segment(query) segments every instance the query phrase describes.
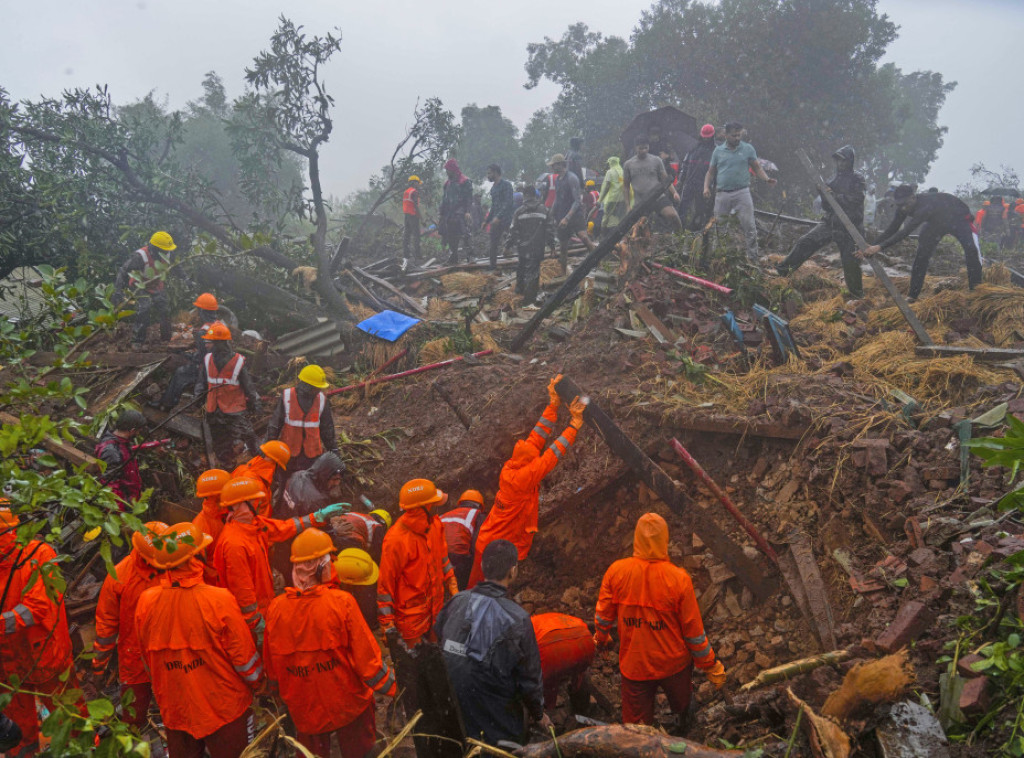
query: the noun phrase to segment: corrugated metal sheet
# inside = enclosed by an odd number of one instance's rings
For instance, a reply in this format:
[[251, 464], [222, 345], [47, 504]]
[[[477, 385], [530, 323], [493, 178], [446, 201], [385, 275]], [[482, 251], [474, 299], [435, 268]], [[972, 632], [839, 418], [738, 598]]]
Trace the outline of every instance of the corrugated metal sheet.
[[39, 283], [43, 277], [35, 267], [22, 267], [16, 269], [6, 278], [0, 281], [0, 314], [9, 319], [19, 321], [34, 318], [46, 309], [44, 298], [37, 287], [32, 286], [32, 282]]
[[274, 349], [292, 357], [300, 356], [315, 357], [330, 357], [340, 353], [344, 350], [344, 345], [341, 339], [341, 334], [335, 322], [325, 319], [321, 319], [321, 323], [317, 325], [283, 335], [274, 343]]

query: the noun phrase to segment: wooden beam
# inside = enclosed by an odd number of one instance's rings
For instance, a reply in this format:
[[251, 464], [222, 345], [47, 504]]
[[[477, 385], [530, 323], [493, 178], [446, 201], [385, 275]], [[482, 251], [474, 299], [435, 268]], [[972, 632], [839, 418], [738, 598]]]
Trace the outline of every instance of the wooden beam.
[[382, 287], [398, 297], [417, 313], [421, 315], [426, 315], [426, 309], [420, 303], [385, 280], [368, 273], [358, 267], [354, 267], [355, 273]]
[[[887, 275], [881, 262], [874, 255], [867, 258], [875, 274], [897, 306], [919, 341], [924, 345], [932, 345], [934, 342], [923, 325]], [[831, 192], [822, 180], [819, 173], [804, 150], [799, 148], [796, 153], [808, 174], [814, 181], [823, 199], [830, 205], [834, 212], [860, 250], [863, 250], [869, 246], [862, 234], [851, 221]]]
[[542, 323], [578, 286], [587, 275], [608, 255], [639, 220], [649, 212], [671, 183], [671, 176], [659, 189], [655, 191], [643, 202], [635, 206], [609, 235], [575, 267], [558, 290], [550, 297], [518, 334], [511, 345], [511, 352], [518, 353]]
[[[766, 602], [778, 589], [778, 577], [772, 564], [766, 561], [753, 561], [745, 555], [740, 545], [733, 541], [717, 524], [710, 513], [689, 499], [677, 483], [645, 453], [592, 399], [583, 418], [601, 437], [611, 450], [631, 468], [635, 474], [665, 502], [671, 510], [690, 522], [694, 531], [718, 559], [722, 561], [759, 600]], [[556, 386], [556, 390], [565, 404], [584, 394], [571, 379], [564, 377]]]
[[[96, 472], [100, 469], [98, 459], [50, 436], [45, 436], [41, 443], [48, 451], [66, 460], [76, 466], [87, 465], [87, 471]], [[19, 425], [20, 421], [17, 417], [5, 412], [0, 412], [0, 424]]]
[[915, 354], [926, 357], [950, 357], [962, 355], [967, 355], [981, 361], [1004, 361], [1024, 358], [1024, 350], [1010, 348], [984, 347], [953, 346], [948, 345], [923, 345], [915, 347]]
[[637, 314], [657, 340], [661, 343], [674, 344], [677, 338], [673, 331], [668, 327], [659, 319], [644, 305], [640, 303], [634, 303], [633, 308]]

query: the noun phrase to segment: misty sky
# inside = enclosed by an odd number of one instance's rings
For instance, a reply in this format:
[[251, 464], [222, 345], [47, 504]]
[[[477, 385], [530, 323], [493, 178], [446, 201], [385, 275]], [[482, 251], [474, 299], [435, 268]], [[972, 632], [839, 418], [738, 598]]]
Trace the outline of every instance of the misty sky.
[[[344, 42], [325, 75], [328, 88], [336, 100], [334, 135], [323, 151], [322, 167], [325, 190], [340, 196], [358, 188], [384, 163], [404, 129], [417, 98], [439, 96], [457, 115], [464, 104], [498, 105], [521, 129], [534, 111], [551, 103], [557, 91], [551, 84], [523, 90], [526, 43], [559, 37], [568, 25], [580, 20], [607, 35], [628, 36], [648, 2], [552, 2], [545, 0], [494, 3], [471, 0], [363, 2], [348, 0], [93, 0], [37, 0], [25, 4], [7, 0], [2, 11], [9, 31], [0, 50], [0, 83], [17, 100], [57, 94], [64, 88], [107, 83], [116, 102], [128, 102], [154, 90], [174, 108], [200, 96], [203, 74], [213, 69], [221, 75], [232, 98], [243, 90], [243, 69], [268, 41], [282, 10], [313, 34], [340, 27]], [[928, 182], [948, 191], [968, 179], [968, 168], [978, 160], [992, 166], [1005, 162], [1024, 172], [1024, 148], [1014, 127], [1024, 122], [1017, 54], [1024, 30], [1024, 0], [880, 0], [880, 8], [902, 27], [888, 57], [905, 71], [931, 69], [958, 83], [939, 118], [950, 129]]]

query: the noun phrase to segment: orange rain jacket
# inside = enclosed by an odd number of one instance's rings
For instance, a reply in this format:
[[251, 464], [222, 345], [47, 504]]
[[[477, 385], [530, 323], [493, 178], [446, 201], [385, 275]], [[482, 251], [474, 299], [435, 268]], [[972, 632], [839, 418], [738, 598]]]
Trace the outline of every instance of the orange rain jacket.
[[8, 531], [0, 536], [0, 592], [6, 591], [3, 598], [0, 646], [0, 675], [5, 682], [15, 673], [27, 684], [45, 683], [72, 667], [72, 649], [64, 605], [59, 594], [55, 601], [49, 597], [39, 574], [45, 564], [57, 558], [54, 549], [44, 542], [30, 541], [23, 547], [18, 547], [15, 531]]
[[346, 726], [363, 713], [373, 699], [373, 691], [394, 697], [396, 689], [395, 676], [383, 659], [377, 642], [363, 619], [355, 599], [346, 592], [324, 585], [318, 585], [304, 591], [290, 587], [270, 604], [264, 641], [264, 657], [268, 678], [278, 681], [280, 693], [299, 732], [306, 734], [323, 734]]
[[386, 629], [395, 625], [406, 642], [414, 642], [431, 632], [436, 618], [444, 603], [445, 585], [455, 581], [442, 526], [437, 516], [420, 507], [403, 513], [384, 537], [378, 584], [378, 615], [381, 626]]
[[165, 727], [186, 732], [196, 739], [202, 739], [243, 715], [252, 703], [253, 693], [262, 678], [262, 665], [252, 637], [230, 592], [202, 583], [202, 566], [194, 559], [164, 573], [160, 584], [143, 592], [138, 603], [135, 622], [144, 661], [152, 677], [152, 687]]
[[257, 506], [257, 514], [268, 518], [272, 516], [271, 488], [275, 471], [278, 466], [275, 462], [260, 455], [256, 455], [247, 462], [237, 467], [231, 474], [232, 479], [244, 476], [249, 476], [256, 479], [262, 486], [266, 498]]
[[160, 583], [161, 574], [144, 560], [136, 550], [132, 551], [115, 566], [116, 576], [108, 575], [105, 579], [100, 592], [95, 617], [94, 669], [101, 670], [106, 667], [116, 644], [118, 652], [118, 668], [119, 680], [122, 684], [131, 685], [149, 682], [150, 678], [142, 660], [141, 650], [135, 626], [135, 614], [139, 599], [144, 591]]
[[483, 551], [490, 542], [497, 539], [505, 539], [517, 545], [520, 562], [526, 558], [538, 527], [540, 483], [553, 469], [576, 440], [577, 430], [571, 426], [567, 427], [548, 449], [543, 448], [557, 421], [557, 403], [548, 405], [527, 439], [516, 442], [512, 456], [503, 466], [499, 480], [499, 489], [492, 507], [478, 534], [473, 569], [469, 583], [470, 588], [483, 579], [481, 564]]
[[[596, 647], [591, 634], [585, 622], [577, 617], [560, 613], [544, 613], [531, 616], [540, 655], [542, 674], [545, 681], [558, 676], [567, 671], [588, 667], [596, 654]], [[546, 707], [553, 707], [555, 703], [546, 701]]]
[[595, 614], [596, 636], [606, 638], [613, 627], [618, 625], [620, 640], [619, 660], [621, 675], [631, 680], [644, 681], [662, 679], [681, 671], [693, 661], [697, 669], [712, 669], [717, 659], [706, 636], [690, 577], [685, 570], [668, 561], [668, 528], [664, 518], [649, 512], [639, 518], [635, 531], [633, 557], [614, 562], [603, 577]]
[[249, 626], [254, 628], [265, 615], [271, 601], [275, 595], [269, 557], [269, 544], [289, 540], [311, 525], [321, 525], [310, 516], [280, 520], [256, 516], [253, 524], [245, 524], [232, 520], [227, 522], [214, 549], [213, 565], [220, 579], [220, 584], [233, 594]]
[[212, 563], [212, 557], [221, 533], [224, 527], [226, 511], [220, 506], [219, 495], [204, 498], [200, 513], [193, 519], [193, 523], [204, 533], [209, 535], [212, 539], [211, 543], [199, 558], [203, 562], [204, 572], [204, 582], [212, 586], [222, 586], [218, 574]]

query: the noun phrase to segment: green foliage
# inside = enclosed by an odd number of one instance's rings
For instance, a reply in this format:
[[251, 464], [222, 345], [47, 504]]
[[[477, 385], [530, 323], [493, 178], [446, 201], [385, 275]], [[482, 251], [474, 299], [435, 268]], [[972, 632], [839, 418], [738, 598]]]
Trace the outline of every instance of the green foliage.
[[[936, 124], [937, 113], [952, 86], [933, 72], [904, 73], [879, 63], [896, 35], [896, 26], [878, 10], [877, 0], [844, 0], [828, 4], [813, 0], [723, 0], [717, 3], [688, 0], [660, 0], [643, 13], [629, 40], [602, 36], [581, 23], [573, 24], [558, 41], [549, 39], [527, 46], [527, 88], [546, 78], [561, 88], [548, 118], [566, 123], [562, 136], [578, 133], [586, 138], [585, 153], [589, 165], [598, 165], [608, 154], [620, 154], [619, 134], [638, 112], [672, 104], [700, 119], [737, 120], [745, 124], [758, 151], [778, 164], [793, 197], [793, 184], [810, 187], [793, 153], [799, 146], [826, 158], [839, 144], [852, 143], [880, 176], [890, 171], [909, 176], [924, 175], [940, 144], [944, 130]], [[538, 127], [525, 133], [542, 132], [544, 117], [534, 117]]]
[[514, 182], [521, 178], [517, 127], [507, 118], [503, 116], [500, 107], [493, 105], [482, 107], [473, 104], [463, 107], [461, 114], [461, 128], [459, 138], [454, 150], [464, 173], [472, 179], [482, 182], [488, 165], [496, 163], [502, 167], [503, 177]]
[[[1006, 417], [1007, 426], [1004, 436], [976, 438], [965, 443], [968, 448], [983, 461], [983, 466], [1001, 466], [1008, 469], [1006, 481], [1012, 485], [1016, 479], [1024, 457], [1024, 422], [1009, 413]], [[1024, 484], [1005, 494], [997, 504], [1001, 511], [1013, 508], [1024, 511]]]

